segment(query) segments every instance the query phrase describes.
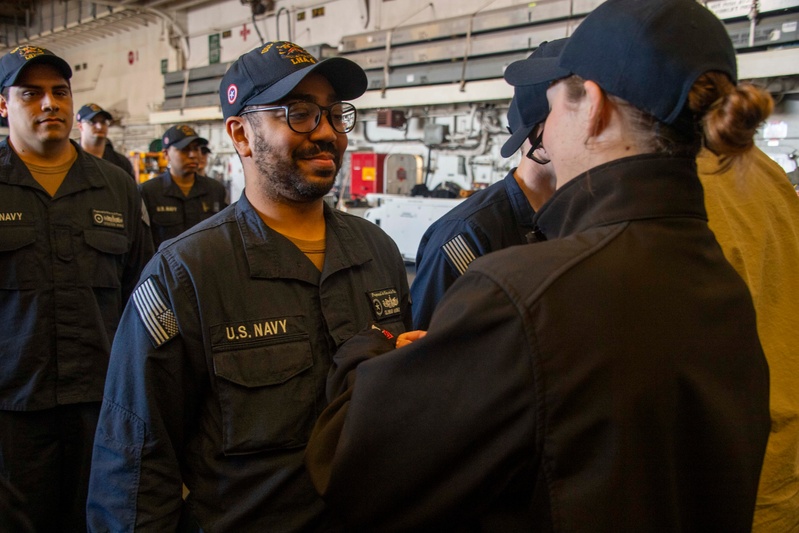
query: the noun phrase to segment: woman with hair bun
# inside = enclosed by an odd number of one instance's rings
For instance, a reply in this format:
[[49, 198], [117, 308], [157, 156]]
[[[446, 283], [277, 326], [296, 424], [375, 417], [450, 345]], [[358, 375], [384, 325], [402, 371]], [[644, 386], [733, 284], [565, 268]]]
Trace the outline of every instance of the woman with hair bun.
[[570, 532], [663, 531], [750, 531], [769, 426], [769, 371], [757, 334], [755, 312], [747, 287], [725, 257], [708, 224], [695, 158], [703, 144], [733, 159], [745, 150], [757, 125], [769, 114], [769, 99], [758, 91], [736, 86], [736, 57], [722, 22], [695, 0], [607, 0], [582, 21], [557, 58], [530, 58], [510, 65], [504, 75], [512, 85], [546, 86], [550, 113], [544, 124], [542, 149], [554, 165], [558, 189], [534, 216], [539, 242], [507, 249], [476, 259], [437, 305], [426, 336], [417, 335], [399, 349], [377, 329], [359, 334], [338, 349], [328, 387], [331, 403], [320, 416], [306, 452], [306, 465], [319, 492], [353, 527], [377, 531], [547, 531]]
[[750, 288], [756, 312], [758, 332], [770, 371], [770, 408], [772, 425], [760, 479], [752, 532], [761, 533], [799, 531], [799, 364], [799, 329], [794, 325], [799, 313], [799, 277], [795, 274], [799, 259], [799, 200], [784, 170], [761, 150], [753, 145], [752, 126], [771, 104], [770, 96], [750, 85], [733, 86], [725, 77], [710, 89], [694, 87], [690, 99], [697, 99], [700, 94], [707, 93], [706, 98], [716, 103], [705, 119], [707, 133], [704, 147], [697, 160], [699, 174], [704, 190], [709, 223], [726, 257]]

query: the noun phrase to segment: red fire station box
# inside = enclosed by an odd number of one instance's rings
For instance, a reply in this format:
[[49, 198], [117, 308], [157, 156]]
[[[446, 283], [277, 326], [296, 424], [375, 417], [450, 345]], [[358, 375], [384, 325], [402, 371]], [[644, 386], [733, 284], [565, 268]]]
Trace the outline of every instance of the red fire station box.
[[363, 199], [368, 193], [382, 193], [384, 189], [384, 161], [387, 154], [381, 154], [370, 152], [354, 152], [351, 156], [351, 195], [352, 199]]

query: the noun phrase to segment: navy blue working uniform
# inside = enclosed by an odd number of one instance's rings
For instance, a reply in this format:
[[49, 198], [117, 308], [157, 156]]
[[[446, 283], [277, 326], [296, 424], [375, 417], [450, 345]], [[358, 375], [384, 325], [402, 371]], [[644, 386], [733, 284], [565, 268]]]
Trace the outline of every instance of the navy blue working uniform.
[[478, 257], [503, 248], [528, 242], [528, 235], [533, 229], [532, 219], [534, 212], [513, 174], [513, 169], [504, 180], [476, 193], [455, 207], [431, 225], [422, 237], [416, 256], [416, 274], [411, 288], [414, 328], [426, 330], [436, 306], [447, 290], [466, 270], [471, 262]]
[[[28, 515], [42, 524], [59, 524], [61, 530], [69, 530], [69, 525], [58, 523], [59, 517], [37, 510], [40, 503], [65, 500], [69, 494], [85, 494], [94, 427], [102, 395], [111, 344], [126, 301], [136, 285], [143, 266], [152, 254], [152, 243], [139, 194], [133, 181], [120, 168], [85, 153], [74, 141], [77, 158], [52, 198], [36, 181], [6, 140], [0, 143], [0, 322], [3, 331], [0, 341], [0, 470], [22, 494], [37, 494], [35, 501], [28, 501]], [[69, 421], [67, 414], [72, 406], [89, 406], [76, 415], [80, 420]], [[71, 447], [84, 451], [65, 458]], [[62, 472], [67, 487], [60, 484], [56, 472]], [[70, 435], [59, 437], [58, 424]]]
[[169, 170], [141, 184], [140, 190], [151, 221], [152, 237], [156, 250], [166, 240], [173, 238], [200, 222], [219, 212], [227, 206], [225, 187], [214, 179], [196, 174], [194, 183], [188, 195], [184, 194], [179, 187], [172, 179]]
[[95, 445], [88, 508], [89, 525], [92, 531], [174, 531], [182, 510], [181, 482], [191, 490], [185, 505], [204, 531], [330, 531], [334, 523], [311, 483], [303, 463], [304, 449], [316, 419], [326, 404], [325, 384], [336, 347], [373, 322], [397, 335], [411, 326], [407, 274], [397, 247], [379, 227], [363, 219], [325, 207], [326, 257], [321, 273], [291, 241], [265, 225], [244, 194], [238, 202], [162, 247], [147, 267], [125, 311], [113, 351]]
[[[379, 332], [365, 330], [337, 351], [329, 390], [335, 398], [319, 420], [307, 450], [309, 472], [331, 508], [346, 517], [349, 531], [552, 532], [750, 531], [759, 477], [770, 426], [768, 366], [758, 339], [754, 308], [746, 285], [725, 258], [707, 222], [702, 189], [693, 159], [644, 155], [614, 161], [573, 178], [542, 206], [534, 219], [546, 241], [496, 252], [475, 261], [439, 304], [426, 336], [397, 351]], [[583, 302], [599, 302], [607, 312], [587, 312]]]
[[103, 159], [112, 163], [121, 168], [133, 178], [135, 179], [135, 176], [132, 164], [129, 159], [122, 154], [115, 151], [114, 147], [111, 141], [107, 139], [102, 158]]

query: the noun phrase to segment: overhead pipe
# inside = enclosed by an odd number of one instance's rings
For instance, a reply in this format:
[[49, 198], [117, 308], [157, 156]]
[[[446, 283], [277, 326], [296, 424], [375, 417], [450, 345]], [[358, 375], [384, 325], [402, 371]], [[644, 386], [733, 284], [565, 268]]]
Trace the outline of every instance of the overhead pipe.
[[395, 29], [401, 26], [406, 22], [429, 7], [434, 9], [434, 4], [431, 2], [404, 19], [399, 23], [389, 29], [386, 35], [386, 44], [385, 59], [383, 71], [383, 85], [381, 89], [381, 97], [385, 98], [385, 94], [388, 87], [390, 62], [391, 44], [392, 36]]
[[462, 66], [462, 72], [460, 84], [460, 92], [465, 92], [467, 63], [471, 52], [471, 48], [473, 24], [475, 16], [481, 11], [496, 1], [497, 0], [491, 0], [475, 11], [470, 15], [468, 29], [467, 27], [466, 41]]
[[755, 41], [755, 34], [757, 22], [757, 18], [759, 14], [759, 0], [753, 0], [748, 15], [750, 21], [749, 42], [749, 47], [754, 47]]

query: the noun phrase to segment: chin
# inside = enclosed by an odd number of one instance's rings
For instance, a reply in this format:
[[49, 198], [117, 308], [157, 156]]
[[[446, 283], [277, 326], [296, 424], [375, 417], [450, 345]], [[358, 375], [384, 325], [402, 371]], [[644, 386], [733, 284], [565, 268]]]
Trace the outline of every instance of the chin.
[[59, 142], [64, 141], [69, 139], [69, 133], [62, 131], [50, 131], [45, 133], [45, 134], [41, 136], [41, 142]]

